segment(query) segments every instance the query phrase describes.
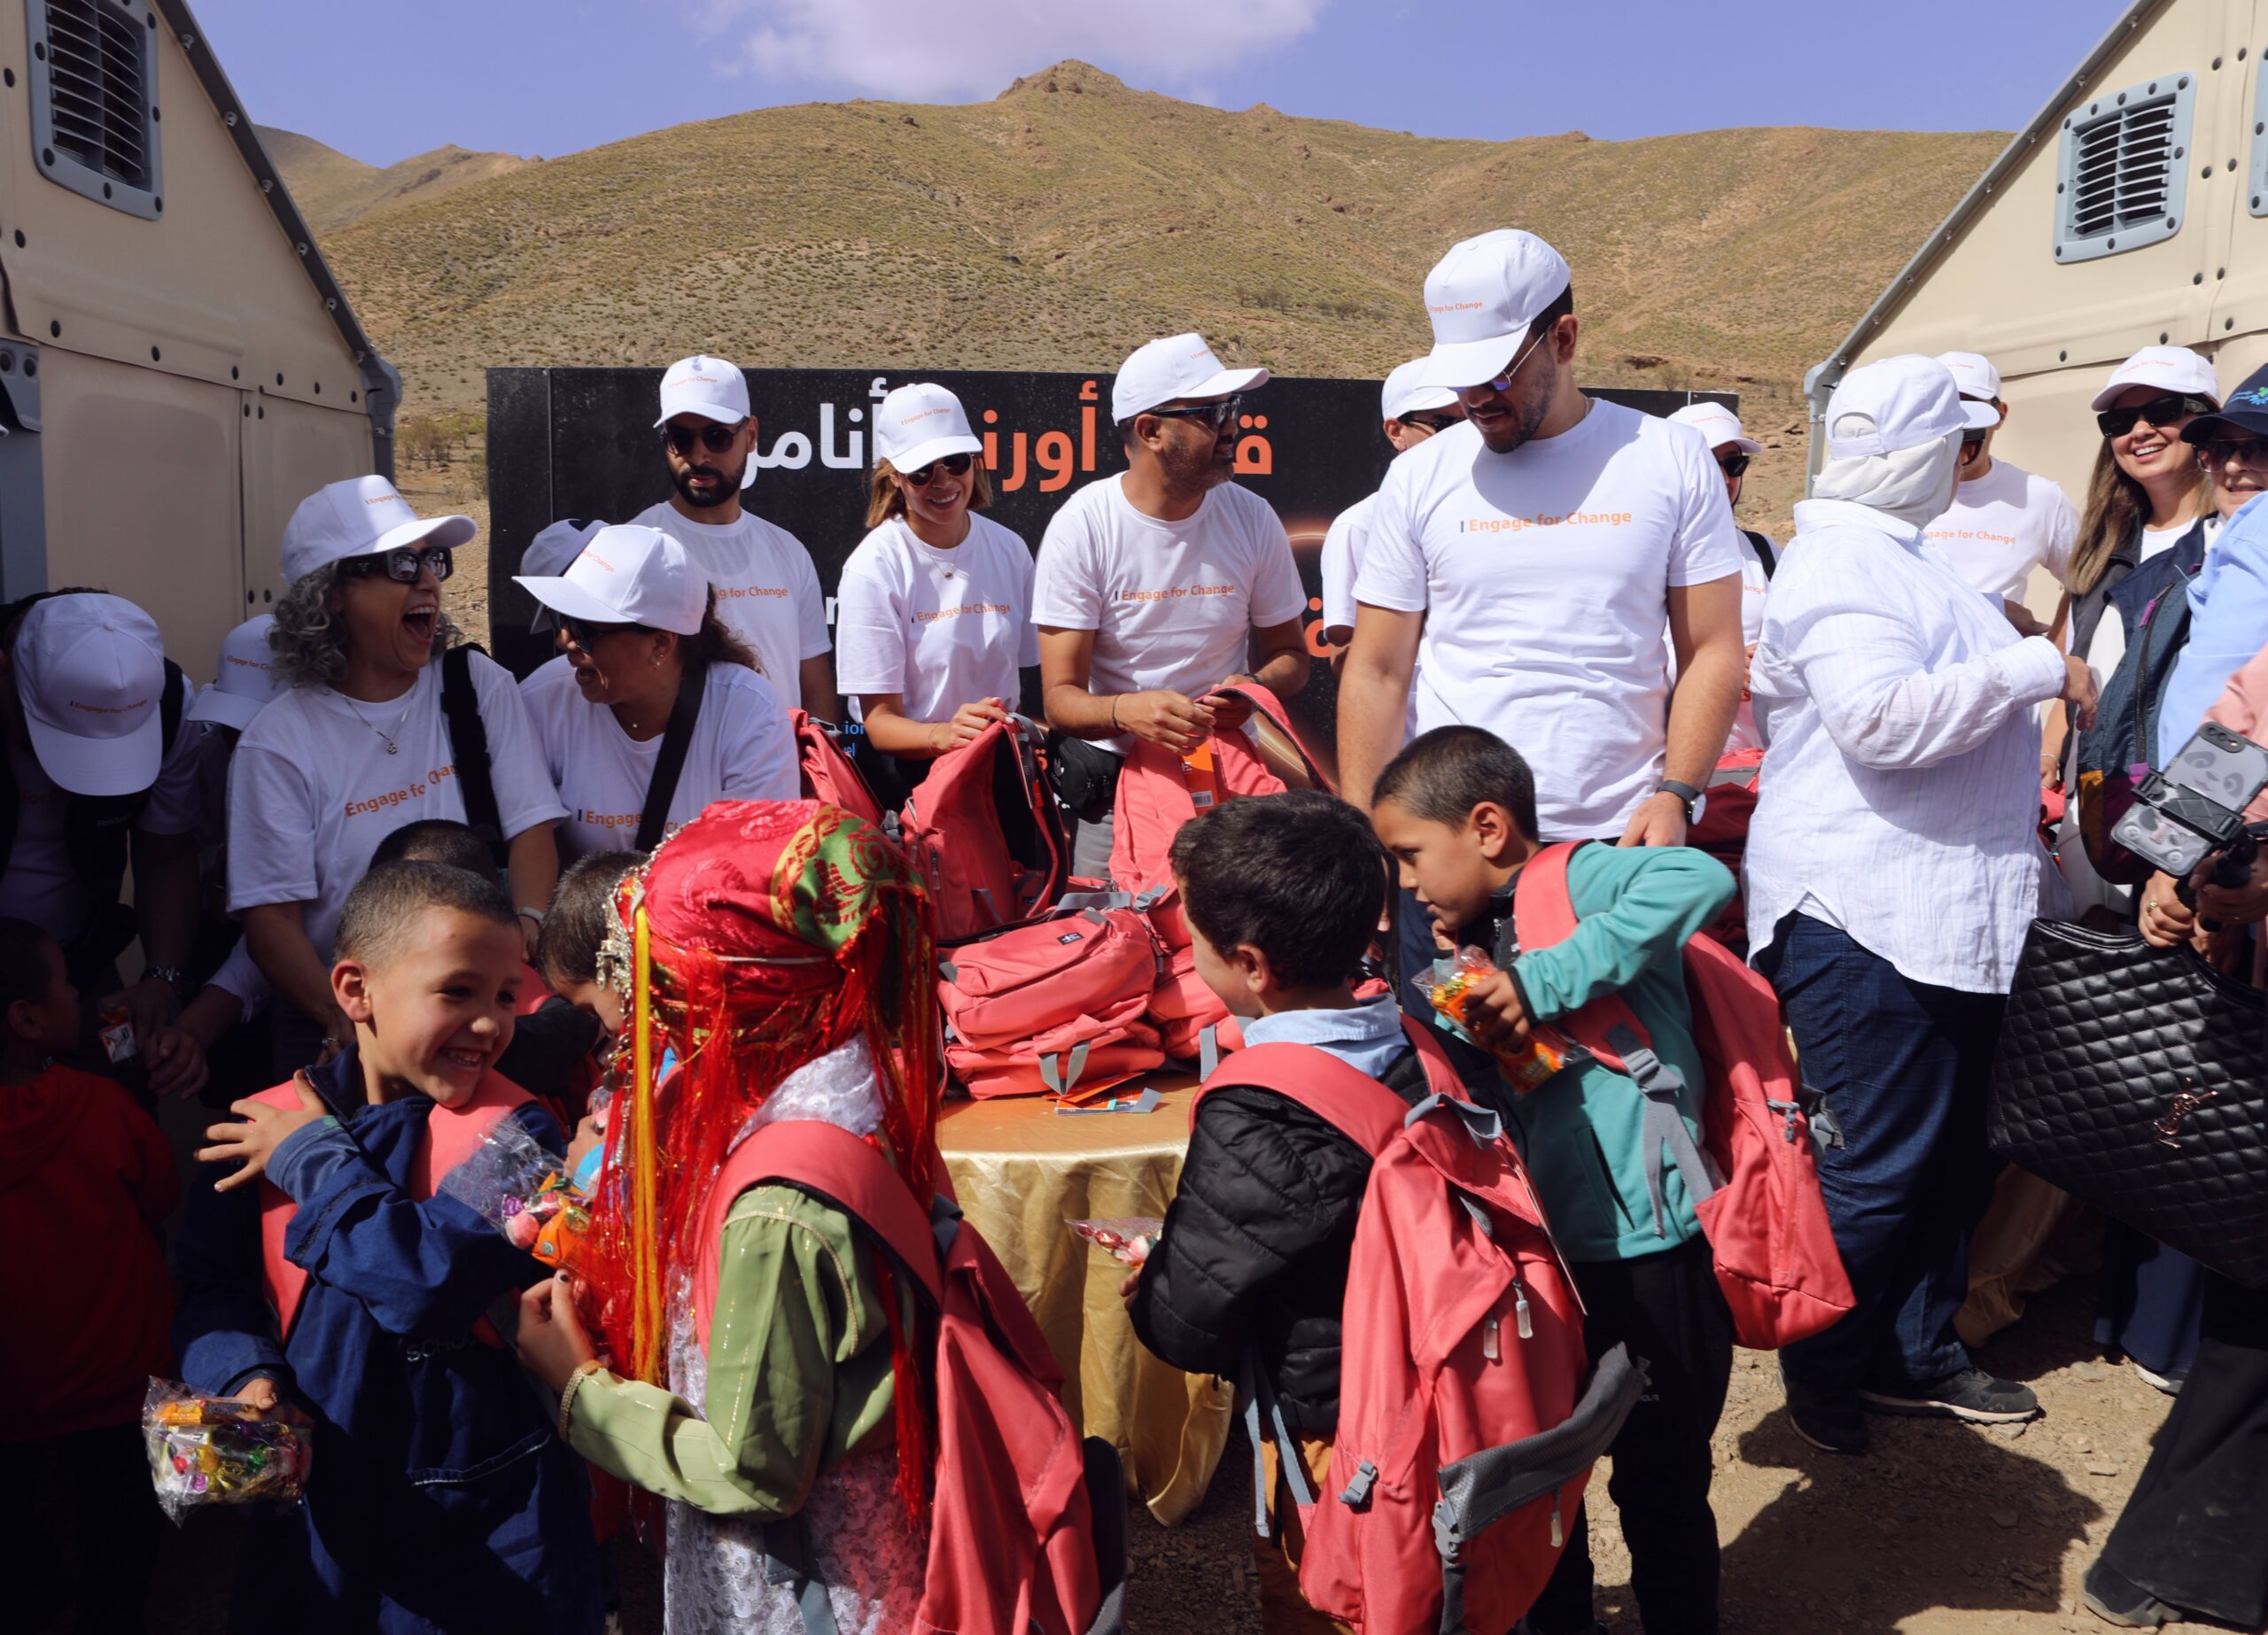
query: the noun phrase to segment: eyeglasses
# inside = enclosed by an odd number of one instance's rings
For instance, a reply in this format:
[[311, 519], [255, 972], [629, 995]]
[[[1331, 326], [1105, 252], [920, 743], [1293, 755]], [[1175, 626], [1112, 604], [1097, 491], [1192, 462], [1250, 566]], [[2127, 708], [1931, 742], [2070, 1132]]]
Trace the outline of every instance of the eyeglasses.
[[343, 565], [348, 576], [359, 579], [371, 577], [382, 570], [389, 579], [404, 584], [416, 584], [422, 571], [430, 570], [437, 580], [447, 580], [453, 574], [454, 562], [453, 548], [446, 546], [397, 546], [381, 554], [348, 557]]
[[1472, 391], [1484, 389], [1499, 393], [1508, 391], [1523, 362], [1550, 330], [1534, 336], [1516, 355], [1510, 364], [1495, 377], [1464, 390]]
[[594, 643], [601, 638], [641, 631], [646, 627], [634, 623], [604, 623], [593, 621], [576, 616], [559, 613], [555, 615], [558, 624], [574, 646], [586, 653], [592, 651]]
[[2139, 421], [2147, 421], [2153, 428], [2166, 429], [2186, 417], [2211, 412], [2214, 406], [2202, 399], [2181, 394], [2168, 394], [2136, 407], [2110, 408], [2096, 415], [2097, 422], [2104, 438], [2116, 438], [2128, 433]]
[[712, 422], [695, 427], [668, 425], [662, 429], [663, 441], [680, 457], [689, 456], [697, 440], [711, 454], [722, 454], [730, 449], [747, 422], [743, 421], [728, 426]]
[[941, 472], [957, 476], [964, 475], [971, 466], [973, 455], [967, 451], [942, 457], [915, 471], [899, 473], [907, 484], [917, 488], [927, 488]]
[[2201, 460], [2207, 465], [2235, 464], [2260, 470], [2268, 470], [2268, 438], [2255, 438], [2217, 439], [2200, 446]]
[[1719, 459], [1717, 462], [1724, 475], [1729, 478], [1737, 478], [1742, 477], [1749, 468], [1751, 457], [1748, 453], [1736, 452], [1732, 454]]
[[1216, 436], [1235, 423], [1243, 410], [1241, 394], [1234, 394], [1212, 403], [1174, 408], [1154, 408], [1145, 412], [1161, 418], [1184, 418], [1209, 425]]
[[1423, 429], [1430, 432], [1438, 433], [1462, 422], [1464, 417], [1456, 415], [1443, 414], [1413, 413], [1398, 417], [1402, 424]]

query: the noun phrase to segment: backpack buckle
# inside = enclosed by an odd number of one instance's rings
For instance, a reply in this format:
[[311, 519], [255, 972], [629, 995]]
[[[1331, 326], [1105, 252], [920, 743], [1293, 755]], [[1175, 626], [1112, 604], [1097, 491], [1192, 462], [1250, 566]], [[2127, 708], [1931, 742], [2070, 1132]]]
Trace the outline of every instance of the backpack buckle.
[[1355, 1476], [1339, 1497], [1340, 1503], [1358, 1511], [1366, 1508], [1379, 1475], [1376, 1466], [1369, 1460], [1359, 1461]]

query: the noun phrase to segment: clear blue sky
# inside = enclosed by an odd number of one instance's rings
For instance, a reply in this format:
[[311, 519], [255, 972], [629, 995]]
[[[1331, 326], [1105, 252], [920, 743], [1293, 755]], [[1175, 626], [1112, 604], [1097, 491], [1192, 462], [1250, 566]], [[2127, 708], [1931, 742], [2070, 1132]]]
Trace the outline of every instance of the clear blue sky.
[[774, 105], [864, 96], [940, 103], [986, 100], [1014, 77], [1069, 55], [1087, 58], [1140, 87], [1239, 109], [1262, 101], [1290, 112], [1432, 135], [1499, 139], [1581, 128], [1599, 138], [1623, 138], [1728, 126], [1811, 124], [1855, 128], [2012, 129], [2030, 116], [2125, 6], [2122, 0], [1758, 0], [1705, 6], [1678, 0], [192, 0], [202, 26], [256, 121], [295, 129], [371, 163], [386, 164], [444, 143], [551, 157], [688, 120]]

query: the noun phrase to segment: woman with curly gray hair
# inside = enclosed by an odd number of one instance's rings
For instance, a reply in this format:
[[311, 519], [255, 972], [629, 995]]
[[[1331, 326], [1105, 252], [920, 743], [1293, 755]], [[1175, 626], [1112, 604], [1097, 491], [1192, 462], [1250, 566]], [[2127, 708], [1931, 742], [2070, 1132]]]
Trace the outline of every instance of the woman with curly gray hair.
[[[290, 588], [277, 608], [270, 639], [284, 692], [245, 729], [230, 771], [229, 910], [241, 914], [251, 954], [292, 1011], [276, 1018], [276, 1067], [286, 1075], [353, 1035], [331, 996], [331, 948], [341, 907], [385, 834], [420, 818], [469, 818], [437, 659], [459, 636], [440, 611], [440, 583], [453, 570], [453, 551], [478, 530], [468, 516], [420, 519], [385, 478], [368, 477], [330, 484], [299, 505], [284, 531], [281, 558]], [[498, 827], [509, 843], [509, 885], [531, 940], [558, 878], [554, 825], [564, 814], [511, 676], [477, 652], [467, 666], [486, 741]]]

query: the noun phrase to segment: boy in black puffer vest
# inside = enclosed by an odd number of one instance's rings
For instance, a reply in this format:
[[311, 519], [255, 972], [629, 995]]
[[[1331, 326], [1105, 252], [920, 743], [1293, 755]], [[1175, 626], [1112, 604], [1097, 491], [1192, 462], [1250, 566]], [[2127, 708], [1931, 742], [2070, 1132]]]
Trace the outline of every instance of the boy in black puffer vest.
[[[1265, 1372], [1313, 1475], [1326, 1461], [1338, 1417], [1341, 1314], [1356, 1218], [1371, 1172], [1370, 1155], [1322, 1119], [1270, 1090], [1241, 1087], [1219, 1089], [1201, 1101], [1180, 1181], [1159, 1243], [1127, 1291], [1136, 1333], [1153, 1352], [1182, 1369], [1238, 1380], [1247, 1360]], [[1294, 793], [1222, 802], [1183, 827], [1169, 855], [1201, 977], [1240, 1020], [1247, 1044], [1291, 1041], [1322, 1048], [1416, 1104], [1429, 1092], [1393, 995], [1355, 1001], [1361, 962], [1385, 907], [1385, 857], [1357, 810], [1323, 794]], [[1272, 1446], [1266, 1450], [1273, 1539], [1254, 1543], [1264, 1628], [1271, 1634], [1344, 1627], [1309, 1608], [1297, 1589], [1298, 1523], [1291, 1505], [1280, 1501]]]

